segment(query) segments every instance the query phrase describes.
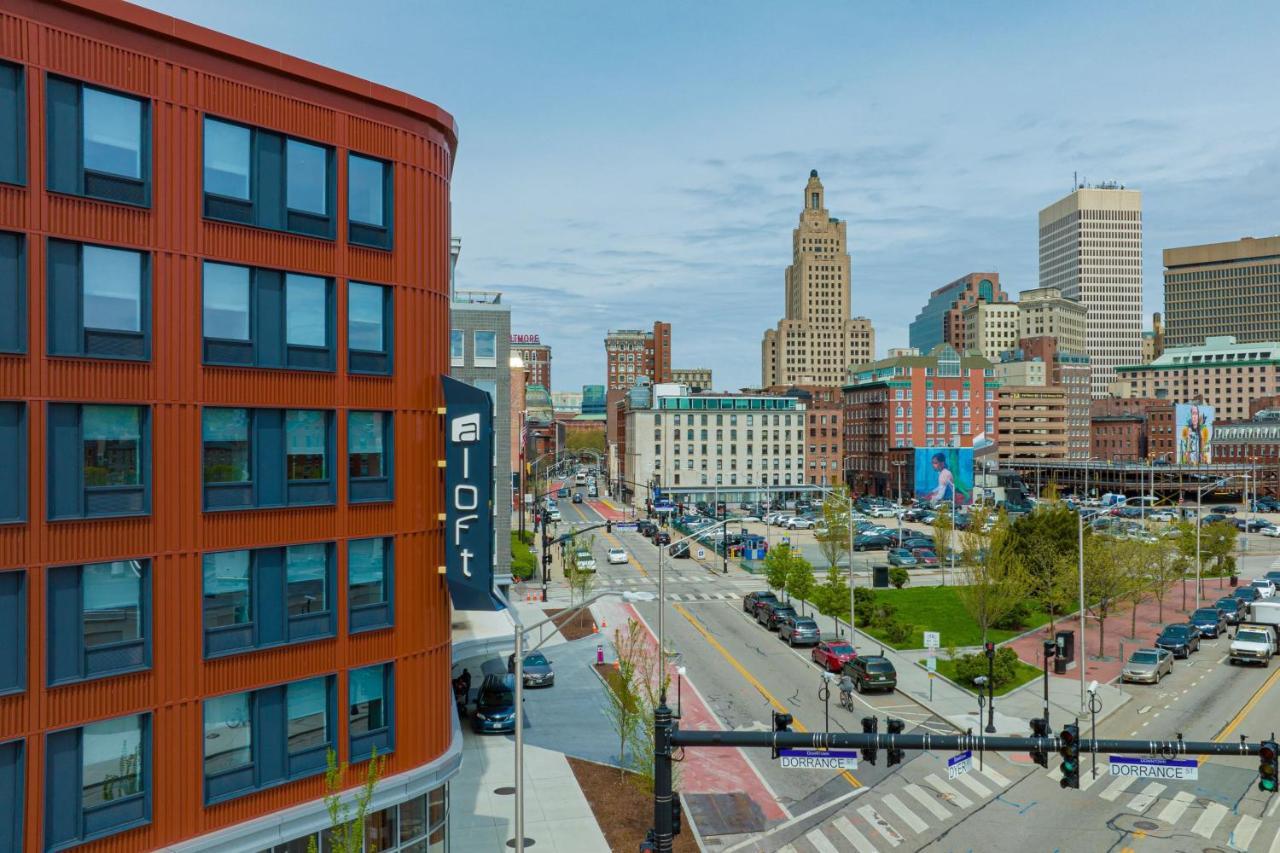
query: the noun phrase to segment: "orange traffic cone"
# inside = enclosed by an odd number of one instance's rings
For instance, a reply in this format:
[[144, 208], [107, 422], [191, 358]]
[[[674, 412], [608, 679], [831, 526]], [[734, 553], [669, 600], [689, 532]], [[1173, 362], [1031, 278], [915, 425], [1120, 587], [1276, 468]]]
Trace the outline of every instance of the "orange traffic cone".
[[593, 624], [593, 631], [594, 635], [599, 633], [599, 628]]

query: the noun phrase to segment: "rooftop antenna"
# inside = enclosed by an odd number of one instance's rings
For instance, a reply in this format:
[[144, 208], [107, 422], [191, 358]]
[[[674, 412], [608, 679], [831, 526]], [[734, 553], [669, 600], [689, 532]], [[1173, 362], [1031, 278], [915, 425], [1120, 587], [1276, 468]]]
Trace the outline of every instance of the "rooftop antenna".
[[1079, 188], [1078, 171], [1073, 171], [1073, 191]]

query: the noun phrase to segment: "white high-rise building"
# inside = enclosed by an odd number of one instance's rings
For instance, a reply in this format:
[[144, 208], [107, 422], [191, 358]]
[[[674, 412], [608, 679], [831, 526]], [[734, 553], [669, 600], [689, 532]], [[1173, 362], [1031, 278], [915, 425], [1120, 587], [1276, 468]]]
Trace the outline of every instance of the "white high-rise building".
[[1079, 301], [1086, 309], [1085, 347], [1092, 369], [1092, 396], [1105, 397], [1109, 383], [1115, 379], [1115, 366], [1141, 363], [1143, 309], [1141, 192], [1112, 184], [1104, 184], [1094, 187], [1081, 187], [1039, 212], [1039, 285], [1058, 289], [1067, 298]]

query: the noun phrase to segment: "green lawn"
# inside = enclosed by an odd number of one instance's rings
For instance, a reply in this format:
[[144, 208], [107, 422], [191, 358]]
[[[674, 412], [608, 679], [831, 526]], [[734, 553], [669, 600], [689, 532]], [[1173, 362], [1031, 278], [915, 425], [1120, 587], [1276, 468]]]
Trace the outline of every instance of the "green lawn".
[[[1042, 676], [1042, 670], [1018, 660], [1016, 664], [1016, 675], [1014, 681], [995, 689], [995, 695], [1003, 695], [1014, 689], [1035, 679]], [[972, 691], [972, 687], [961, 684], [957, 679], [955, 662], [944, 657], [938, 657], [937, 662], [937, 673]], [[926, 665], [922, 661], [918, 663], [922, 667]]]
[[[910, 587], [899, 590], [889, 589], [875, 589], [876, 598], [896, 604], [898, 621], [913, 625], [911, 637], [904, 643], [894, 647], [906, 649], [923, 648], [923, 630], [940, 631], [941, 648], [978, 646], [983, 642], [979, 626], [968, 614], [954, 587]], [[1016, 630], [991, 629], [989, 638], [995, 642], [1002, 642], [1033, 628], [1048, 624], [1048, 614], [1034, 609], [1026, 625]], [[884, 634], [879, 628], [861, 628], [869, 634], [887, 642]]]

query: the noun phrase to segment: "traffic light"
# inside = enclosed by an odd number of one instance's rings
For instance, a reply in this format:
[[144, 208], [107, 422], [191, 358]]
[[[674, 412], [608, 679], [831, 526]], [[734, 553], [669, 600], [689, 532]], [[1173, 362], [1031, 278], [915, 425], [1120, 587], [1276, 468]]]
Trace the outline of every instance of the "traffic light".
[[[1047, 738], [1049, 734], [1047, 721], [1043, 718], [1033, 718], [1030, 722], [1032, 731], [1031, 736], [1034, 738]], [[1048, 767], [1048, 752], [1042, 748], [1033, 748], [1030, 754], [1033, 761], [1043, 767]]]
[[988, 658], [993, 658], [995, 654], [995, 642], [986, 642], [984, 645], [985, 653]]
[[639, 848], [640, 853], [652, 853], [657, 850], [654, 830], [652, 828], [647, 831], [645, 839], [640, 843]]
[[678, 793], [673, 793], [671, 804], [671, 821], [672, 837], [676, 836], [680, 834], [682, 825], [682, 810], [681, 801]]
[[1059, 752], [1062, 757], [1060, 788], [1079, 788], [1079, 728], [1076, 723], [1065, 725], [1060, 735], [1060, 741]]
[[[904, 750], [895, 746], [893, 741], [887, 749], [887, 766], [892, 767], [902, 762], [904, 755]], [[886, 722], [887, 733], [890, 735], [901, 735], [904, 731], [904, 722], [900, 719], [889, 717]]]
[[[864, 734], [876, 734], [878, 730], [878, 719], [874, 716], [868, 716], [861, 719], [862, 730]], [[862, 752], [862, 758], [868, 763], [872, 765], [876, 764], [877, 752], [877, 748], [874, 743], [865, 747]]]
[[[793, 719], [791, 714], [772, 711], [772, 730], [774, 733], [785, 732], [790, 732]], [[772, 757], [776, 760], [779, 756], [778, 749], [775, 743], [772, 749]]]
[[1260, 763], [1259, 772], [1259, 790], [1268, 794], [1277, 792], [1277, 760], [1278, 746], [1276, 741], [1270, 740], [1261, 742], [1259, 754]]
[[607, 518], [606, 523], [606, 532], [611, 534], [612, 528], [612, 520]]

